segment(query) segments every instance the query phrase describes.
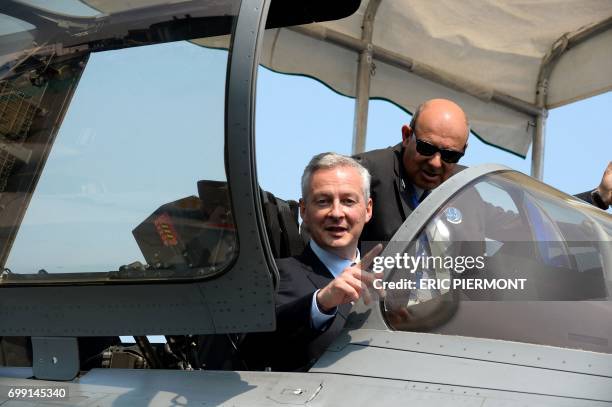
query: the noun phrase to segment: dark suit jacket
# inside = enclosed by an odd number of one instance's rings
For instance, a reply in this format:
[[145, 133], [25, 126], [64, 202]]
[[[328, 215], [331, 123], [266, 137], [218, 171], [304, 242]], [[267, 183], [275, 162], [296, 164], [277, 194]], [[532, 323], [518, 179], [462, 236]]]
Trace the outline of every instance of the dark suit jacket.
[[402, 147], [401, 143], [393, 147], [375, 150], [354, 156], [371, 174], [371, 197], [374, 203], [371, 220], [364, 226], [360, 241], [389, 241], [399, 227], [413, 210], [402, 197], [403, 189], [401, 183], [403, 172], [401, 153]]
[[277, 329], [273, 333], [249, 334], [241, 346], [241, 353], [250, 369], [262, 369], [266, 367], [284, 371], [308, 369], [333, 341], [341, 330], [350, 309], [350, 305], [340, 306], [335, 316], [325, 330], [321, 331], [311, 328], [311, 303], [313, 294], [316, 290], [325, 287], [334, 277], [307, 244], [302, 254], [298, 256], [277, 260], [280, 277], [280, 284], [276, 299], [276, 317]]
[[595, 206], [597, 206], [593, 200], [592, 201], [592, 196], [591, 194], [592, 190], [590, 190], [588, 191], [574, 195], [574, 196], [587, 202]]

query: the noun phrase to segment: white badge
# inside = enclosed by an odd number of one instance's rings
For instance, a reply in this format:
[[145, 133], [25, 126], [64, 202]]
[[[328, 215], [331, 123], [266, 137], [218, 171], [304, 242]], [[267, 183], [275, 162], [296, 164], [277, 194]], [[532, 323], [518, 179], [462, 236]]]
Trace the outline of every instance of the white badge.
[[458, 224], [462, 222], [462, 215], [461, 211], [457, 208], [453, 207], [448, 207], [444, 212], [446, 216], [447, 221], [453, 224]]

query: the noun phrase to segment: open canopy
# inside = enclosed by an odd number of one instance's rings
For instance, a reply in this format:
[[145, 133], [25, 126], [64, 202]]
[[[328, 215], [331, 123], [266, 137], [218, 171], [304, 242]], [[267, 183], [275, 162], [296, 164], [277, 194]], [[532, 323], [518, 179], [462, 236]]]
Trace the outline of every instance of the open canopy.
[[[567, 0], [468, 0], [464, 1], [442, 0], [431, 2], [408, 0], [364, 0], [356, 13], [346, 19], [291, 28], [268, 31], [262, 63], [275, 71], [308, 75], [318, 78], [340, 93], [351, 96], [361, 95], [387, 99], [412, 112], [419, 103], [430, 98], [443, 97], [457, 101], [468, 113], [474, 133], [484, 141], [524, 157], [536, 133], [537, 121], [545, 119], [547, 110], [612, 89], [612, 2], [608, 0], [584, 0], [579, 2]], [[365, 74], [359, 73], [361, 65], [365, 64]], [[360, 142], [354, 143], [354, 150], [359, 150]], [[534, 155], [539, 154], [534, 145]]]

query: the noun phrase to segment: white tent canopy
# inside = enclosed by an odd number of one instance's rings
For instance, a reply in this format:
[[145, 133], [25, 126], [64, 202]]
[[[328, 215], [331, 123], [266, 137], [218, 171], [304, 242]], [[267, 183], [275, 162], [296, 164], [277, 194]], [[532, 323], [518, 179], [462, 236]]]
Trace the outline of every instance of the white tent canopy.
[[[524, 157], [533, 141], [533, 175], [541, 178], [544, 143], [544, 123], [549, 109], [601, 93], [612, 89], [612, 0], [362, 0], [360, 8], [354, 15], [342, 20], [266, 31], [261, 63], [275, 71], [313, 76], [345, 95], [356, 97], [355, 132], [353, 139], [353, 152], [363, 151], [369, 98], [385, 98], [412, 113], [422, 101], [436, 97], [455, 99], [466, 111], [474, 133], [483, 141]], [[68, 0], [54, 5], [34, 0], [19, 0], [24, 3], [48, 7], [53, 11], [81, 16], [94, 17], [159, 4], [180, 3], [186, 0]], [[194, 41], [203, 45], [228, 46], [226, 37]]]
[[455, 100], [467, 111], [473, 130], [483, 141], [522, 156], [526, 154], [534, 139], [534, 158], [533, 175], [541, 177], [541, 158], [543, 154], [543, 125], [549, 109], [604, 92], [612, 88], [612, 0], [461, 0], [422, 1], [418, 0], [364, 0], [358, 12], [347, 19], [298, 27], [267, 31], [262, 63], [275, 71], [314, 76], [342, 94], [357, 97], [356, 126], [353, 147], [356, 152], [364, 148], [368, 97], [388, 99], [412, 113], [421, 101], [436, 97], [443, 97]]

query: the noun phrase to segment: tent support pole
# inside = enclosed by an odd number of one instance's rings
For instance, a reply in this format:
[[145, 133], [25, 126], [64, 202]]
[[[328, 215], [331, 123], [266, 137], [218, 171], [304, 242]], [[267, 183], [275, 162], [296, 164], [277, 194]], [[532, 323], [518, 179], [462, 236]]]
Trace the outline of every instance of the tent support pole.
[[[538, 77], [536, 89], [536, 106], [546, 113], [546, 109], [548, 93], [548, 88], [551, 74], [560, 59], [569, 49], [594, 37], [612, 28], [612, 17], [608, 17], [600, 22], [583, 27], [576, 31], [566, 33], [554, 42], [551, 48], [543, 58]], [[545, 143], [545, 123], [547, 114], [539, 114], [536, 118], [536, 130], [535, 137], [533, 141], [531, 175], [535, 178], [543, 180], [544, 145]]]
[[[545, 146], [545, 129], [547, 114], [538, 114], [536, 117], [536, 127], [532, 147], [531, 176], [541, 181], [543, 180], [543, 170]], [[542, 104], [544, 107], [543, 99], [540, 95], [544, 96], [545, 92], [543, 89], [538, 92], [538, 104]]]
[[367, 7], [363, 20], [362, 27], [362, 35], [361, 40], [366, 46], [360, 50], [356, 83], [356, 94], [354, 120], [354, 128], [352, 144], [352, 154], [356, 154], [365, 151], [366, 135], [369, 103], [370, 87], [370, 81], [374, 70], [372, 37], [373, 33], [374, 22], [377, 10], [381, 0], [370, 0]]

